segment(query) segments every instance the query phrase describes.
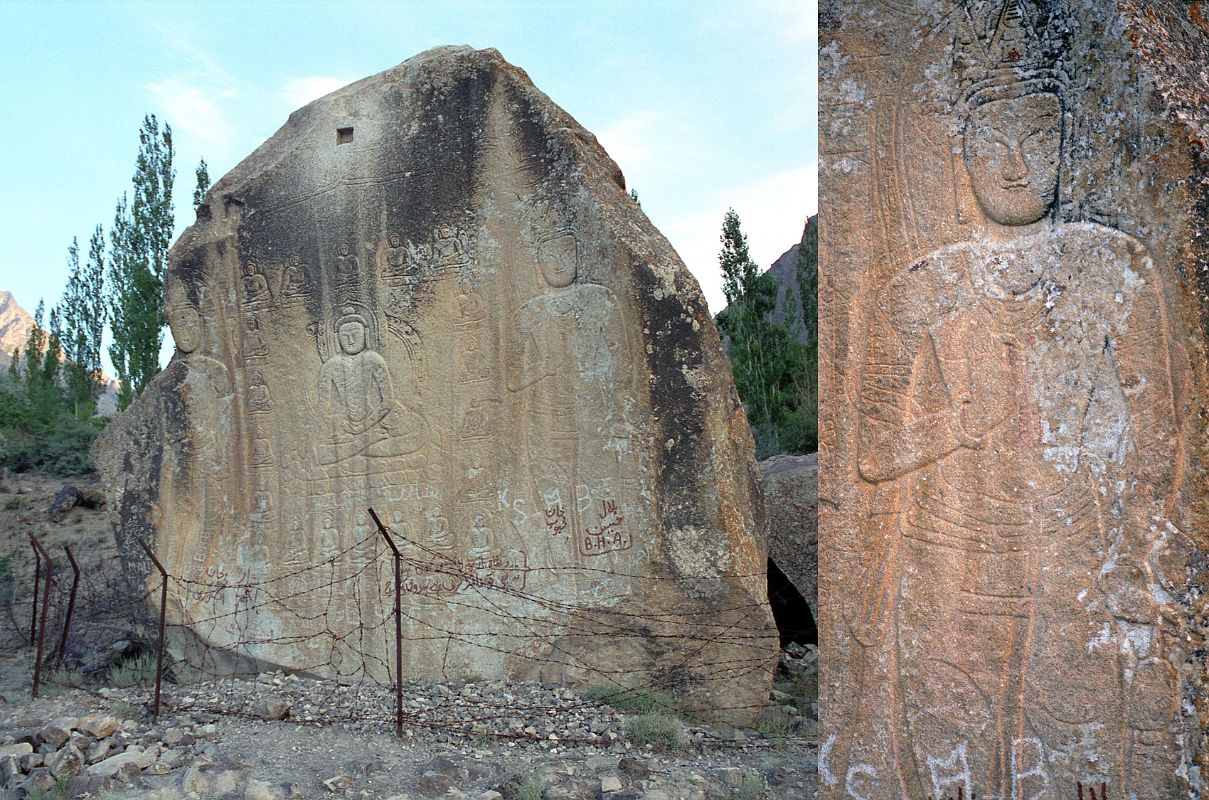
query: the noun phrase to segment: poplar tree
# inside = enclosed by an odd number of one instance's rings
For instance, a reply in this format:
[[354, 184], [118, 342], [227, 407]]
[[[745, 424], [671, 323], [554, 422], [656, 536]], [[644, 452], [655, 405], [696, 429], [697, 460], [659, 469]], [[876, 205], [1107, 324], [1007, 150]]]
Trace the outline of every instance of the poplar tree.
[[41, 371], [41, 358], [46, 346], [46, 333], [43, 323], [45, 316], [45, 306], [44, 301], [40, 299], [33, 316], [35, 322], [28, 332], [24, 352], [25, 364], [24, 373], [27, 383], [32, 380], [37, 381]]
[[818, 223], [816, 217], [809, 220], [803, 241], [799, 244], [795, 275], [798, 291], [801, 324], [805, 333], [805, 367], [798, 380], [803, 412], [807, 417], [805, 435], [817, 445], [818, 367]]
[[723, 289], [728, 305], [716, 318], [726, 343], [736, 387], [745, 406], [760, 458], [780, 452], [804, 452], [814, 447], [817, 434], [811, 435], [813, 415], [802, 395], [803, 376], [807, 370], [806, 348], [793, 336], [788, 327], [773, 320], [778, 303], [779, 288], [774, 276], [760, 270], [750, 256], [746, 235], [742, 231], [739, 217], [732, 208], [725, 214], [720, 239], [722, 245], [719, 261], [723, 277]]
[[83, 417], [90, 415], [102, 390], [101, 377], [101, 339], [106, 317], [106, 307], [104, 301], [104, 254], [105, 244], [102, 228], [98, 224], [90, 240], [88, 258], [84, 267], [80, 264], [78, 242], [74, 237], [68, 249], [68, 280], [61, 303], [63, 328], [64, 373], [73, 408], [77, 415]]
[[46, 339], [46, 345], [41, 364], [40, 384], [47, 391], [48, 395], [53, 395], [56, 400], [60, 399], [62, 395], [59, 385], [59, 379], [61, 374], [62, 350], [62, 324], [60, 310], [56, 305], [50, 309]]
[[203, 156], [195, 170], [196, 183], [193, 195], [193, 206], [195, 211], [204, 201], [205, 196], [210, 186], [210, 181], [207, 164]]
[[51, 309], [49, 323], [44, 323], [46, 316], [45, 303], [40, 300], [34, 314], [34, 324], [28, 335], [24, 351], [24, 378], [25, 395], [30, 407], [31, 418], [38, 425], [43, 426], [58, 415], [64, 395], [58, 383], [61, 333], [58, 310]]
[[155, 115], [147, 115], [139, 132], [140, 143], [133, 180], [133, 193], [129, 205], [125, 193], [117, 204], [110, 240], [108, 303], [113, 341], [109, 351], [119, 382], [119, 408], [126, 408], [159, 370], [159, 355], [163, 334], [163, 280], [167, 269], [168, 253], [174, 226], [172, 196], [175, 173], [173, 165], [174, 152], [171, 128], [166, 123], [161, 131]]

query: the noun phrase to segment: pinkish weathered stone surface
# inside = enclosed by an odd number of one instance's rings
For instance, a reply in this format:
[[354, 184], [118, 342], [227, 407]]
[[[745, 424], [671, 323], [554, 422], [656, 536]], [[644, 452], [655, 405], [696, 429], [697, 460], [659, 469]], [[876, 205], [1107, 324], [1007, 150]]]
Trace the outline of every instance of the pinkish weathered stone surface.
[[821, 10], [820, 339], [820, 491], [821, 795], [866, 800], [1071, 798], [1088, 795], [1163, 799], [1200, 796], [1205, 708], [1203, 562], [1206, 540], [1205, 441], [1209, 169], [1203, 152], [1209, 137], [1209, 35], [1202, 3], [999, 0], [884, 1], [869, 3], [825, 2]]

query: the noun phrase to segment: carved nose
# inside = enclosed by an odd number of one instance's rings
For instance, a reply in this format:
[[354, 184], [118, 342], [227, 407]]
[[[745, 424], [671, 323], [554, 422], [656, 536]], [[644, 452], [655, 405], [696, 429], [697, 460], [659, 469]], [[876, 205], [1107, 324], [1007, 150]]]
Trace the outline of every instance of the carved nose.
[[1022, 182], [1029, 174], [1028, 166], [1018, 145], [1013, 147], [1009, 148], [1009, 158], [1004, 166], [1003, 177], [1005, 182], [1012, 183]]

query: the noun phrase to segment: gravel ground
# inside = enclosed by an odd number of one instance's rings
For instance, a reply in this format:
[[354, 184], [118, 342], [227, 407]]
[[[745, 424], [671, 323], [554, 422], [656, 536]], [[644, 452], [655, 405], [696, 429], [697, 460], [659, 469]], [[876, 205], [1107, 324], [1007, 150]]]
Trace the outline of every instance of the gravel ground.
[[775, 735], [696, 724], [665, 715], [657, 717], [652, 745], [639, 745], [638, 712], [624, 712], [559, 687], [493, 681], [458, 685], [435, 684], [406, 686], [404, 735], [394, 736], [393, 693], [378, 686], [343, 686], [271, 672], [257, 678], [165, 687], [159, 720], [147, 713], [150, 689], [50, 690], [36, 701], [10, 695], [0, 710], [0, 798], [25, 798], [44, 786], [52, 797], [273, 799], [335, 797], [398, 799], [442, 797], [494, 800], [694, 800], [816, 797], [817, 753], [812, 719], [801, 720], [809, 734]]

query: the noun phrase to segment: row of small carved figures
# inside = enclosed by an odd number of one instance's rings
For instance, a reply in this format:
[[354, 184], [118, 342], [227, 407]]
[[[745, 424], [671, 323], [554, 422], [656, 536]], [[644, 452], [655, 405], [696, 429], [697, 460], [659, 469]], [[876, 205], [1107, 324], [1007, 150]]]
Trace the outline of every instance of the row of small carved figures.
[[[1077, 796], [1074, 800], [1108, 800], [1106, 781], [1099, 784], [1099, 793], [1094, 785], [1089, 785], [1085, 787], [1081, 782], [1077, 782]], [[947, 795], [937, 800], [966, 800], [963, 787], [959, 787], [955, 797]], [[977, 800], [976, 793], [971, 793], [969, 800]], [[927, 800], [934, 800], [931, 796]]]

